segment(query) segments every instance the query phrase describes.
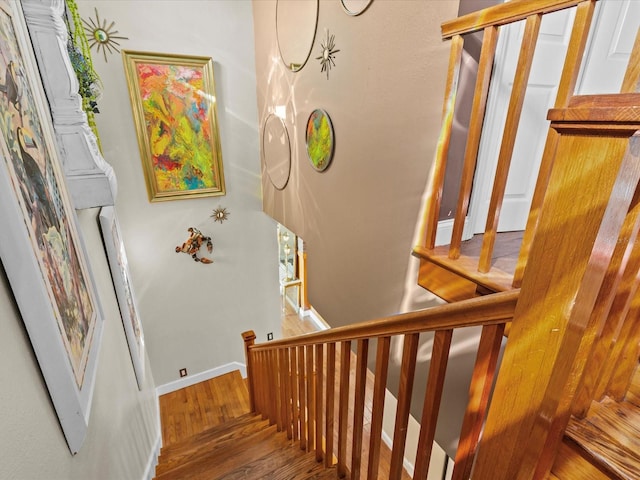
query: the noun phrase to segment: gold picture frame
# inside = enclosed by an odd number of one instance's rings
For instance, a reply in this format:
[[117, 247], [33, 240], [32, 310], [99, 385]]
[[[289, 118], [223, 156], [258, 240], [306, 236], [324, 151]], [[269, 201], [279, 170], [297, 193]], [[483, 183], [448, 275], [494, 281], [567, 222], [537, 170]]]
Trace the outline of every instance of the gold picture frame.
[[217, 115], [213, 62], [210, 57], [188, 56], [123, 50], [122, 54], [148, 195], [151, 202], [207, 196], [219, 196], [226, 194]]

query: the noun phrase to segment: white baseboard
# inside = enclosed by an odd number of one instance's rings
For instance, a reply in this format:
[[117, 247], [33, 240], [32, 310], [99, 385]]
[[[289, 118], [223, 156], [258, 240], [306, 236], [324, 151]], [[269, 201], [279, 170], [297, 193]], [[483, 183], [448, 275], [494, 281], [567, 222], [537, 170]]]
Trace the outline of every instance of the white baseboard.
[[320, 331], [329, 329], [330, 327], [313, 307], [308, 308], [310, 309], [304, 309], [300, 308], [299, 313], [300, 318], [308, 317], [316, 326]]
[[[409, 475], [409, 476], [413, 478], [414, 472], [414, 466], [405, 456], [403, 459], [403, 466], [406, 471]], [[382, 439], [391, 452], [393, 442], [391, 438], [383, 429], [381, 436]]]
[[[451, 239], [453, 231], [453, 227], [454, 219], [448, 219], [439, 221], [437, 226], [435, 246], [449, 245], [451, 243]], [[473, 234], [470, 230], [470, 226], [469, 217], [466, 216], [463, 231], [463, 240], [467, 240], [471, 238]]]
[[239, 369], [242, 377], [246, 379], [246, 365], [238, 362], [232, 362], [221, 366], [192, 375], [187, 376], [160, 386], [156, 387], [156, 394], [158, 396], [178, 390], [219, 376]]
[[155, 477], [155, 469], [158, 464], [158, 459], [160, 454], [160, 450], [162, 445], [162, 438], [161, 431], [159, 428], [155, 445], [150, 454], [145, 471], [143, 476], [143, 480], [153, 480]]

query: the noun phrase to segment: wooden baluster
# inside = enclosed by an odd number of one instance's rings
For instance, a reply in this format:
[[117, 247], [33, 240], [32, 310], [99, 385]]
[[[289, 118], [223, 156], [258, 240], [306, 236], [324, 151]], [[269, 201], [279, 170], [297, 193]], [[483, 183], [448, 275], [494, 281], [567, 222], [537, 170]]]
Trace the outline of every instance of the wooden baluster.
[[261, 411], [262, 415], [262, 419], [265, 420], [269, 418], [269, 388], [266, 386], [268, 385], [269, 373], [267, 357], [267, 353], [266, 351], [259, 352], [260, 357], [261, 371], [262, 373], [260, 377], [261, 389], [261, 401], [262, 407]]
[[357, 354], [356, 369], [355, 388], [354, 411], [352, 434], [352, 446], [351, 479], [360, 479], [362, 448], [363, 424], [364, 415], [365, 393], [368, 355], [368, 339], [360, 339], [357, 343]]
[[378, 338], [376, 358], [376, 366], [372, 406], [372, 412], [368, 458], [368, 469], [367, 478], [374, 480], [378, 478], [378, 474], [382, 427], [383, 414], [389, 362], [390, 342], [390, 336]]
[[315, 442], [316, 460], [321, 463], [323, 459], [322, 437], [323, 429], [323, 386], [324, 375], [323, 374], [323, 345], [318, 343], [315, 347], [315, 398], [316, 402], [315, 407]]
[[340, 343], [340, 384], [339, 401], [338, 424], [338, 466], [337, 468], [339, 477], [344, 477], [347, 472], [346, 460], [347, 454], [347, 441], [348, 415], [349, 389], [350, 358], [351, 354], [351, 341], [345, 341]]
[[277, 377], [278, 377], [277, 389], [278, 405], [278, 431], [286, 431], [287, 427], [286, 422], [287, 401], [286, 392], [287, 375], [285, 362], [284, 359], [284, 349], [277, 349], [276, 356], [278, 363]]
[[530, 72], [538, 36], [542, 15], [538, 14], [527, 18], [509, 104], [494, 180], [478, 267], [479, 272], [486, 273], [490, 270], [500, 214], [506, 187], [512, 157]]
[[307, 418], [307, 451], [312, 451], [315, 447], [315, 395], [314, 360], [313, 345], [307, 345], [305, 354], [306, 356], [306, 384], [307, 406], [308, 415]]
[[333, 465], [334, 427], [335, 392], [335, 373], [336, 351], [336, 347], [335, 343], [329, 343], [327, 347], [326, 390], [326, 395], [325, 440], [326, 444], [325, 455], [325, 466], [329, 467]]
[[451, 134], [457, 95], [459, 76], [463, 47], [463, 36], [456, 35], [451, 38], [451, 46], [445, 91], [442, 125], [437, 145], [431, 184], [425, 217], [426, 229], [426, 235], [425, 246], [430, 249], [434, 249], [443, 190]]
[[290, 362], [291, 368], [291, 386], [292, 406], [293, 438], [294, 442], [299, 439], [300, 411], [298, 396], [298, 382], [297, 359], [297, 348], [293, 346], [290, 350], [291, 354]]
[[248, 395], [249, 393], [250, 410], [254, 413], [256, 412], [255, 389], [255, 371], [253, 355], [249, 348], [254, 345], [256, 336], [252, 330], [250, 330], [242, 333], [242, 337], [244, 342], [246, 364]]
[[640, 283], [637, 273], [640, 268], [640, 244], [631, 240], [637, 238], [640, 221], [640, 189], [636, 189], [631, 209], [627, 215], [609, 267], [592, 312], [590, 322], [593, 326], [590, 332], [593, 346], [580, 381], [572, 408], [572, 413], [579, 417], [585, 416], [589, 410], [592, 400], [598, 401], [604, 396], [608, 379], [601, 381], [601, 374], [609, 360], [610, 348], [617, 332], [627, 316], [631, 303]]
[[462, 425], [452, 478], [452, 480], [466, 480], [470, 478], [471, 471], [491, 392], [505, 326], [504, 324], [483, 327], [470, 385], [469, 398]]
[[270, 424], [275, 424], [279, 432], [281, 429], [281, 424], [279, 420], [279, 408], [278, 371], [277, 350], [270, 349], [268, 350], [270, 383], [272, 390], [270, 393]]
[[[575, 18], [556, 97], [554, 108], [562, 108], [566, 107], [574, 93], [586, 44], [595, 7], [595, 1], [582, 2], [577, 6]], [[549, 129], [538, 174], [526, 227], [524, 232], [522, 244], [514, 276], [513, 286], [517, 288], [521, 286], [524, 270], [526, 266], [533, 239], [536, 233], [540, 212], [549, 181], [553, 160], [558, 138], [557, 132], [553, 129]]]
[[416, 364], [416, 358], [419, 340], [419, 333], [405, 335], [403, 350], [399, 385], [397, 411], [396, 412], [394, 433], [389, 475], [389, 480], [398, 480], [401, 478], [408, 423]]
[[290, 363], [289, 348], [284, 348], [282, 351], [283, 377], [282, 379], [284, 387], [283, 389], [284, 393], [283, 401], [284, 405], [283, 418], [284, 425], [286, 430], [288, 439], [293, 439], [292, 418], [292, 404], [291, 381], [291, 371]]
[[489, 26], [484, 29], [484, 33], [470, 119], [462, 176], [449, 253], [449, 257], [453, 259], [459, 258], [465, 219], [468, 209], [476, 163], [491, 76], [498, 35], [498, 29], [494, 26]]
[[435, 333], [423, 408], [414, 475], [413, 479], [426, 479], [427, 477], [441, 400], [453, 330], [440, 330]]
[[300, 410], [299, 409], [300, 425], [300, 445], [301, 449], [306, 450], [307, 448], [307, 429], [306, 424], [307, 412], [306, 379], [305, 358], [305, 347], [302, 346], [297, 347], [298, 353], [298, 390]]

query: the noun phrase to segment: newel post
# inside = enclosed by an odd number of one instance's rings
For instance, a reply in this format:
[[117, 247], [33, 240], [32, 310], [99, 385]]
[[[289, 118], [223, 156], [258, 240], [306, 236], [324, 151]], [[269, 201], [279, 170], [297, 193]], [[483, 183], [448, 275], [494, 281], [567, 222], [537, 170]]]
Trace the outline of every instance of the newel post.
[[247, 383], [250, 403], [251, 412], [255, 412], [256, 410], [254, 391], [254, 381], [252, 359], [250, 348], [254, 345], [256, 336], [252, 330], [250, 330], [242, 333], [242, 337], [244, 341], [246, 364], [247, 377], [248, 381]]

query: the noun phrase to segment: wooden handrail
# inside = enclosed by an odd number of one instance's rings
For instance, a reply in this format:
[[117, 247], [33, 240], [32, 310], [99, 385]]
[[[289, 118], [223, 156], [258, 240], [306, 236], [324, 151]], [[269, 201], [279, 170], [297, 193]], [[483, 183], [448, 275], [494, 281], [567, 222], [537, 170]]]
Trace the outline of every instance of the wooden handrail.
[[545, 14], [572, 7], [584, 2], [586, 0], [515, 0], [510, 2], [500, 4], [453, 19], [442, 24], [442, 39], [448, 39], [455, 35], [461, 35], [478, 31], [483, 29], [488, 26], [500, 26], [522, 20], [531, 15], [541, 14]]
[[468, 327], [501, 324], [511, 320], [519, 294], [519, 290], [514, 290], [422, 310], [385, 317], [374, 321], [364, 322], [342, 327], [338, 327], [323, 331], [250, 346], [251, 351], [271, 350], [277, 347], [286, 347], [314, 345], [324, 343], [333, 343], [389, 336]]
[[[487, 353], [487, 335], [496, 340], [513, 317], [520, 291], [515, 290], [415, 312], [396, 315], [368, 322], [263, 344], [253, 344], [255, 333], [244, 332], [249, 377], [248, 386], [254, 411], [261, 414], [294, 441], [299, 441], [303, 450], [315, 452], [316, 461], [332, 466], [335, 445], [338, 475], [355, 479], [365, 472], [374, 479], [377, 475], [387, 372], [389, 367], [391, 337], [404, 338], [397, 407], [388, 478], [394, 480], [401, 479], [420, 336], [421, 332], [435, 332], [432, 357], [422, 415], [423, 424], [419, 436], [420, 455], [416, 464], [417, 479], [427, 472], [449, 355], [449, 348], [455, 328], [482, 326], [483, 331], [473, 375], [475, 381], [470, 394], [475, 400], [465, 413], [463, 423], [471, 433], [478, 432], [486, 411], [489, 387], [493, 382], [500, 343], [493, 341], [491, 351]], [[378, 342], [375, 385], [368, 387], [368, 349], [371, 339]], [[468, 435], [464, 457], [471, 462], [479, 436]], [[365, 419], [365, 399], [368, 389], [372, 390], [373, 399], [370, 419]], [[354, 384], [350, 379], [353, 343], [357, 344]], [[339, 388], [337, 419], [333, 406]], [[364, 427], [370, 425], [368, 443], [364, 437]], [[341, 346], [339, 360], [336, 355], [337, 343]], [[483, 393], [479, 397], [473, 392], [479, 388]], [[335, 378], [339, 366], [339, 378]]]

